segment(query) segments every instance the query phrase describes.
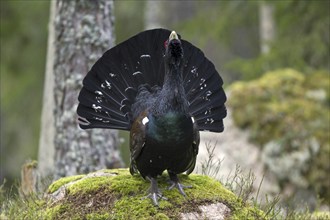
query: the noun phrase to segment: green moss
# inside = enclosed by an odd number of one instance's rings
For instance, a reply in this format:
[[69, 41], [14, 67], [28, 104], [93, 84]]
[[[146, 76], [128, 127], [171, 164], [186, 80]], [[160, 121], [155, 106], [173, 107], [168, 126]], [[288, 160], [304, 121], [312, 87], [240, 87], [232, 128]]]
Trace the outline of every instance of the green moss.
[[72, 185], [67, 188], [69, 191], [71, 195], [73, 195], [81, 193], [87, 193], [92, 192], [99, 189], [99, 188], [108, 186], [110, 185], [109, 178], [104, 176], [105, 177], [97, 177], [82, 179], [75, 184]]
[[108, 213], [90, 213], [92, 214], [87, 214], [86, 217], [87, 220], [103, 220], [110, 219], [110, 214]]
[[52, 193], [59, 189], [59, 188], [67, 183], [72, 182], [76, 180], [82, 179], [81, 178], [85, 175], [74, 175], [76, 176], [72, 176], [61, 178], [60, 180], [56, 181], [50, 185], [48, 189], [48, 193]]
[[257, 143], [261, 148], [264, 162], [271, 172], [275, 174], [279, 183], [284, 187], [287, 183], [292, 184], [302, 188], [313, 188], [324, 199], [325, 203], [330, 204], [330, 189], [329, 185], [330, 177], [327, 173], [330, 173], [329, 159], [330, 149], [330, 85], [329, 74], [325, 72], [318, 72], [306, 75], [291, 69], [285, 69], [267, 73], [259, 79], [247, 82], [240, 82], [236, 83], [231, 86], [231, 95], [229, 101], [229, 105], [232, 109], [233, 118], [236, 124], [242, 128], [249, 128], [251, 140]]
[[[114, 207], [114, 211], [119, 219], [129, 218], [130, 215], [135, 216], [138, 218], [145, 218], [154, 217], [157, 213], [160, 210], [164, 212], [163, 214], [171, 218], [178, 217], [178, 214], [184, 209], [188, 211], [185, 205], [189, 200], [199, 204], [220, 201], [225, 203], [232, 207], [236, 207], [235, 204], [238, 200], [233, 193], [224, 188], [219, 182], [205, 176], [193, 175], [188, 176], [182, 175], [179, 177], [183, 185], [191, 185], [192, 189], [185, 189], [188, 196], [187, 200], [176, 190], [164, 190], [163, 195], [169, 200], [160, 200], [159, 204], [159, 208], [154, 207], [149, 199], [141, 200], [142, 197], [145, 196], [147, 190], [150, 184], [140, 177], [132, 177], [128, 174], [125, 175], [116, 178], [112, 181], [113, 187], [123, 195], [129, 195], [127, 196], [121, 197], [120, 201], [116, 202]], [[166, 185], [168, 176], [164, 175], [159, 178], [159, 188], [163, 189], [169, 186]], [[189, 207], [194, 211], [194, 207]], [[138, 189], [139, 193], [135, 193]]]
[[316, 220], [330, 220], [330, 213], [328, 212], [314, 212], [311, 217], [311, 219]]
[[[79, 219], [83, 218], [90, 219], [130, 219], [134, 216], [135, 219], [173, 219], [178, 218], [181, 212], [196, 212], [197, 206], [217, 202], [221, 202], [227, 205], [232, 211], [232, 219], [239, 219], [243, 216], [259, 219], [263, 219], [263, 212], [253, 207], [246, 205], [231, 192], [222, 186], [220, 182], [205, 176], [192, 174], [191, 176], [181, 175], [179, 177], [183, 185], [191, 185], [192, 188], [186, 188], [187, 198], [184, 198], [176, 189], [170, 190], [166, 190], [167, 186], [168, 175], [165, 174], [158, 178], [159, 186], [167, 200], [160, 199], [159, 203], [159, 207], [155, 207], [149, 199], [143, 199], [149, 187], [150, 183], [139, 176], [131, 176], [128, 169], [117, 169], [115, 170], [104, 170], [101, 172], [112, 174], [108, 176], [97, 176], [86, 178], [82, 178], [74, 183], [67, 187], [67, 197], [56, 204], [50, 205], [46, 208], [47, 219], [54, 219], [58, 218], [65, 219]], [[64, 182], [68, 183], [67, 178], [63, 178], [52, 184], [51, 188], [54, 189], [53, 185], [62, 186]], [[72, 180], [77, 180], [77, 178], [72, 178]]]
[[162, 213], [157, 213], [154, 217], [155, 220], [169, 220], [169, 218], [166, 214]]

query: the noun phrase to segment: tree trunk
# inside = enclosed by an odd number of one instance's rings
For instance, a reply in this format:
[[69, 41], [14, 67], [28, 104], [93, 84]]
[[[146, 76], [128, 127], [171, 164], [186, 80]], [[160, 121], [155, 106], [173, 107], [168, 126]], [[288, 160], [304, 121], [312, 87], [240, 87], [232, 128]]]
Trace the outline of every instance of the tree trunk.
[[144, 19], [144, 25], [146, 30], [150, 29], [159, 28], [165, 28], [170, 29], [174, 26], [181, 21], [187, 20], [195, 16], [198, 9], [196, 1], [172, 1], [150, 0], [145, 0]]
[[43, 99], [43, 103], [41, 121], [41, 130], [39, 142], [38, 161], [38, 170], [41, 176], [47, 176], [53, 173], [54, 163], [54, 141], [55, 131], [53, 110], [54, 108], [54, 92], [53, 94], [54, 86], [54, 78], [53, 74], [54, 70], [53, 68], [54, 64], [54, 42], [55, 32], [53, 22], [54, 24], [56, 1], [52, 1], [50, 5], [50, 16], [48, 28], [48, 45], [47, 52], [46, 71], [44, 85]]
[[164, 16], [164, 10], [163, 6], [165, 6], [163, 2], [162, 1], [148, 0], [145, 3], [144, 18], [145, 28], [146, 30], [151, 29], [163, 27], [162, 22], [162, 20]]
[[45, 94], [49, 99], [53, 99], [54, 103], [53, 108], [44, 107], [44, 111], [50, 111], [49, 117], [53, 117], [53, 124], [47, 124], [47, 117], [43, 118], [43, 126], [48, 128], [54, 126], [54, 134], [49, 140], [54, 139], [54, 153], [49, 157], [42, 158], [46, 151], [52, 152], [52, 147], [41, 141], [39, 156], [41, 171], [45, 165], [45, 160], [50, 162], [50, 167], [54, 167], [53, 173], [55, 179], [63, 176], [74, 175], [80, 173], [85, 173], [104, 168], [112, 168], [119, 167], [123, 165], [118, 148], [118, 132], [114, 130], [93, 129], [85, 131], [80, 129], [77, 124], [77, 120], [76, 110], [78, 102], [77, 98], [82, 85], [82, 80], [91, 67], [102, 54], [108, 49], [114, 45], [114, 30], [113, 1], [105, 0], [72, 1], [58, 0], [53, 4], [54, 10], [54, 33], [54, 44], [49, 46], [54, 48], [53, 56], [49, 55], [48, 59], [52, 59], [50, 70], [46, 73], [51, 75], [49, 78], [53, 77], [54, 87], [51, 89], [53, 94]]
[[270, 43], [274, 40], [275, 34], [275, 30], [274, 11], [274, 7], [271, 3], [263, 1], [262, 1], [259, 6], [259, 11], [260, 29], [261, 54], [265, 54], [269, 53], [270, 49]]

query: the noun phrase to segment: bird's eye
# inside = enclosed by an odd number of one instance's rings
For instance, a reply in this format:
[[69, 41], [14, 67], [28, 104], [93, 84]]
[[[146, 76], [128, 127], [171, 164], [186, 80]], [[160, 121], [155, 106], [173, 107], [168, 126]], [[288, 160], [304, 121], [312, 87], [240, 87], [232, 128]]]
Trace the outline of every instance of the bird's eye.
[[164, 48], [167, 48], [168, 44], [168, 40], [167, 39], [164, 43]]

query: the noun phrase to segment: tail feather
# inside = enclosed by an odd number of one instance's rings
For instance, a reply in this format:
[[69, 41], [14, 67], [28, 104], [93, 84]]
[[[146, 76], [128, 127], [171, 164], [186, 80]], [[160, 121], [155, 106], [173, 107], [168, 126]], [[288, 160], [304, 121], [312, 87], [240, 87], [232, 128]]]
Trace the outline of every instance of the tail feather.
[[198, 114], [195, 117], [196, 120], [201, 122], [201, 123], [206, 121], [207, 118], [211, 118], [215, 121], [218, 121], [223, 119], [223, 115], [226, 115], [226, 110], [225, 106], [219, 106], [221, 107], [209, 108], [205, 110], [205, 111]]
[[112, 127], [110, 128], [119, 129], [125, 129], [128, 125], [129, 127], [128, 123], [120, 119], [116, 119], [111, 116], [110, 114], [106, 116], [101, 112], [96, 110], [95, 112], [91, 111], [88, 107], [81, 105], [79, 105], [77, 111], [80, 116], [78, 119], [81, 128], [85, 129], [86, 128], [109, 128], [110, 125]]
[[204, 56], [203, 52], [189, 43], [187, 42], [183, 45], [185, 49], [185, 56], [188, 52], [189, 56], [184, 67], [184, 74], [185, 90], [190, 104], [189, 107], [190, 112], [197, 122], [199, 130], [207, 130], [215, 132], [222, 132], [224, 128], [222, 119], [226, 117], [226, 109], [224, 105], [226, 98], [225, 92], [222, 87], [223, 81], [212, 63]]
[[224, 128], [223, 120], [219, 121], [215, 121], [209, 120], [210, 121], [205, 121], [201, 124], [202, 123], [198, 123], [199, 127], [199, 130], [204, 131], [219, 132], [223, 132]]
[[80, 94], [78, 100], [82, 103], [85, 101], [83, 100], [88, 98], [88, 96], [85, 97], [86, 93], [87, 93], [94, 98], [94, 102], [98, 103], [105, 101], [110, 102], [111, 105], [120, 106], [120, 99], [126, 96], [122, 95], [119, 89], [107, 80], [101, 82], [97, 79], [99, 78], [91, 77], [86, 77], [84, 81], [84, 85], [83, 89]]
[[223, 119], [226, 115], [227, 114], [225, 106], [224, 105], [219, 107], [214, 108], [210, 108], [206, 109], [204, 113], [201, 113], [195, 116], [195, 118], [199, 126], [200, 131], [201, 130], [204, 130], [216, 132], [222, 132], [224, 128], [223, 121]]
[[[98, 117], [103, 117], [108, 120], [108, 119], [113, 118], [120, 120], [125, 120], [125, 116], [126, 117], [124, 112], [114, 110], [114, 108], [110, 108], [107, 106], [113, 106], [117, 105], [119, 107], [118, 103], [113, 102], [112, 100], [104, 97], [105, 96], [100, 95], [94, 96], [96, 95], [92, 94], [87, 90], [83, 88], [81, 92], [81, 93], [84, 98], [84, 99], [79, 98], [79, 99], [81, 106], [87, 107], [92, 106], [93, 111], [90, 112], [96, 112], [98, 113]], [[97, 97], [97, 101], [95, 103], [95, 97]]]
[[[220, 95], [220, 97], [223, 92], [219, 86], [219, 82], [217, 79], [216, 75], [214, 75], [205, 81], [204, 77], [202, 81], [201, 79], [195, 87], [194, 85], [194, 89], [190, 90], [188, 94], [188, 97], [190, 101], [191, 106], [192, 105], [197, 102], [203, 102], [204, 105], [208, 103], [213, 103], [214, 101], [210, 98], [215, 96], [215, 94]], [[223, 99], [222, 102], [223, 104]]]
[[[224, 105], [222, 104], [224, 103], [220, 104], [223, 99], [223, 97], [221, 91], [217, 91], [217, 92], [211, 95], [208, 99], [213, 101], [204, 101], [206, 100], [201, 97], [199, 99], [197, 103], [197, 101], [192, 105], [190, 105], [191, 113], [194, 117], [196, 117], [201, 114], [206, 114], [207, 115], [211, 114], [205, 110], [218, 108]], [[218, 116], [223, 118], [226, 116], [225, 114]]]

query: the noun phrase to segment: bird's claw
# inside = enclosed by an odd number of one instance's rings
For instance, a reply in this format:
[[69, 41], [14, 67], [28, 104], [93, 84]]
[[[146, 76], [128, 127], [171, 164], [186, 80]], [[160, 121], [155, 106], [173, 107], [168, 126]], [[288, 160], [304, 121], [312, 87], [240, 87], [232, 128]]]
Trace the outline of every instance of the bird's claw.
[[182, 194], [185, 198], [186, 196], [186, 195], [183, 189], [186, 188], [191, 188], [193, 187], [189, 185], [189, 186], [182, 185], [181, 183], [173, 181], [171, 181], [171, 184], [168, 188], [168, 190], [170, 190], [174, 188], [175, 187], [179, 190], [180, 194]]
[[142, 197], [143, 200], [149, 198], [151, 199], [155, 206], [159, 206], [158, 201], [158, 197], [159, 199], [168, 200], [167, 198], [163, 196], [160, 192], [152, 192], [154, 193], [150, 193], [146, 196]]

